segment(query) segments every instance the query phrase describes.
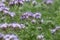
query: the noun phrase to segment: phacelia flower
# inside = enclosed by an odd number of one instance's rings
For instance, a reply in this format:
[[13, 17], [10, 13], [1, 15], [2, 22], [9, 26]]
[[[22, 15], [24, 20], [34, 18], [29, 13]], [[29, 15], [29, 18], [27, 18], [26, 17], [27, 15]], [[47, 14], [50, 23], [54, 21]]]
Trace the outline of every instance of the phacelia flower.
[[5, 29], [6, 29], [8, 24], [6, 23], [2, 24], [0, 24], [0, 28]]
[[37, 19], [40, 18], [41, 18], [41, 13], [36, 13], [32, 16]]
[[0, 33], [0, 39], [3, 38], [4, 34]]
[[19, 40], [17, 36], [13, 34], [8, 34], [3, 37], [4, 39], [5, 40]]
[[46, 0], [45, 3], [48, 4], [52, 4], [53, 2], [53, 0]]
[[12, 12], [7, 13], [12, 17], [16, 16], [15, 15], [15, 14], [16, 13]]

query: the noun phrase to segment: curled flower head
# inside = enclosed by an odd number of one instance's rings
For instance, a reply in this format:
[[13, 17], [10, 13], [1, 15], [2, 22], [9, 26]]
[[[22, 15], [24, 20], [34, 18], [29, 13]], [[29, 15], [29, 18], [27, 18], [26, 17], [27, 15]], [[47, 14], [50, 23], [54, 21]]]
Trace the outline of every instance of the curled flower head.
[[27, 16], [23, 15], [19, 18], [22, 19], [26, 19], [26, 17]]
[[31, 12], [26, 12], [25, 15], [29, 16], [33, 16], [33, 13]]
[[41, 13], [36, 13], [32, 16], [37, 19], [40, 18], [41, 18]]
[[17, 36], [13, 34], [8, 34], [3, 37], [4, 39], [5, 40], [19, 40]]
[[14, 28], [17, 28], [17, 26], [18, 28], [17, 23], [11, 23], [10, 26]]
[[53, 0], [45, 0], [45, 3], [48, 4], [52, 4], [53, 2]]
[[14, 5], [14, 2], [9, 2], [9, 5]]
[[20, 4], [24, 4], [24, 2], [20, 0], [18, 0], [19, 5]]

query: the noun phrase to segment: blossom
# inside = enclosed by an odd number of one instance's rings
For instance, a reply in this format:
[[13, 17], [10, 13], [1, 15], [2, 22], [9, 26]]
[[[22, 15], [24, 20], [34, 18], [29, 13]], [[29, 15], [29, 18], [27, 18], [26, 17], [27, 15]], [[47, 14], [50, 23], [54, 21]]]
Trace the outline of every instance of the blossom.
[[4, 7], [3, 10], [5, 10], [9, 11], [11, 9], [7, 7]]
[[20, 4], [24, 4], [23, 1], [18, 0], [20, 1], [17, 2]]
[[48, 4], [52, 4], [53, 2], [53, 0], [46, 0], [45, 3]]
[[12, 26], [14, 28], [18, 27], [17, 24], [18, 23], [11, 23], [10, 26]]
[[6, 26], [9, 24], [5, 23], [4, 24], [0, 24], [0, 28], [4, 29], [8, 27]]
[[14, 17], [16, 14], [13, 12], [9, 12], [8, 14], [12, 17]]
[[0, 12], [3, 11], [2, 7], [1, 9], [0, 7]]
[[8, 34], [4, 36], [3, 39], [6, 40], [19, 40], [16, 35], [12, 34]]
[[0, 33], [0, 38], [3, 38], [4, 34]]
[[33, 13], [31, 12], [26, 12], [19, 18], [24, 19], [26, 19], [30, 17], [33, 17]]
[[21, 19], [26, 19], [30, 17], [28, 16], [23, 14], [20, 18]]
[[8, 14], [10, 12], [6, 10], [3, 10], [4, 15], [5, 14]]
[[9, 2], [9, 5], [13, 5], [14, 3], [13, 2]]
[[25, 0], [13, 0], [9, 2], [9, 5], [19, 4], [23, 4]]
[[40, 18], [41, 18], [41, 13], [36, 13], [32, 16], [37, 19]]
[[11, 34], [10, 39], [15, 40], [19, 40], [17, 36], [13, 34]]

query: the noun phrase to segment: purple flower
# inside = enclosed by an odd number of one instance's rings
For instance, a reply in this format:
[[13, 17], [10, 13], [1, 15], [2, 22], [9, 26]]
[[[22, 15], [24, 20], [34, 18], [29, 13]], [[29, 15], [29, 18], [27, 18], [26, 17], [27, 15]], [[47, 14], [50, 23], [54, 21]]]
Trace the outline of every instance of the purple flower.
[[3, 39], [6, 40], [19, 40], [17, 36], [13, 34], [8, 34], [4, 36]]
[[23, 15], [30, 17], [34, 16], [33, 15], [33, 13], [31, 12], [25, 12]]
[[0, 33], [0, 38], [3, 38], [4, 34]]
[[11, 34], [10, 37], [10, 39], [15, 40], [19, 40], [17, 36], [13, 34]]
[[5, 40], [8, 39], [9, 39], [10, 35], [11, 34], [8, 34], [3, 37]]
[[15, 0], [14, 3], [14, 4], [18, 4], [18, 0]]
[[9, 13], [9, 11], [5, 10], [3, 10], [4, 15], [5, 14]]
[[24, 4], [24, 2], [19, 0], [18, 3], [20, 4]]
[[27, 15], [23, 15], [19, 18], [22, 19], [27, 19], [29, 17]]
[[5, 10], [9, 11], [11, 9], [7, 7], [3, 7], [3, 10]]
[[0, 24], [0, 28], [5, 29], [3, 28], [7, 28], [7, 25], [9, 24], [5, 23], [4, 24]]
[[14, 17], [16, 14], [13, 12], [9, 12], [8, 14], [12, 17]]
[[22, 19], [26, 19], [26, 17], [27, 16], [23, 15], [19, 18]]
[[48, 4], [52, 4], [53, 2], [53, 0], [46, 0], [45, 3]]
[[6, 2], [6, 0], [1, 0], [1, 2]]
[[0, 7], [6, 6], [5, 5], [5, 4], [1, 2], [0, 3]]
[[15, 3], [13, 2], [9, 2], [9, 5], [13, 5]]
[[41, 13], [35, 13], [33, 16], [33, 17], [39, 19], [37, 18], [41, 18]]
[[3, 11], [2, 7], [1, 9], [0, 7], [0, 12]]
[[14, 28], [17, 28], [17, 26], [18, 28], [17, 23], [11, 23], [11, 25], [10, 26]]

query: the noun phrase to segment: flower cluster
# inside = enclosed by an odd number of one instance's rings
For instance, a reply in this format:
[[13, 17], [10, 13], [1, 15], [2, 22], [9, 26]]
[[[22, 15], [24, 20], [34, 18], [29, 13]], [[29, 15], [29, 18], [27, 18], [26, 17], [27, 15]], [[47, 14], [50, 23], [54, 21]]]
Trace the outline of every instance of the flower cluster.
[[9, 5], [14, 5], [18, 4], [16, 5], [20, 4], [23, 5], [24, 3], [25, 2], [30, 3], [31, 1], [33, 5], [36, 5], [37, 4], [36, 0], [10, 0], [9, 3]]
[[34, 13], [30, 12], [26, 12], [20, 16], [20, 19], [25, 19], [29, 20], [29, 18], [32, 23], [36, 23], [37, 22], [36, 19], [39, 20], [37, 19], [41, 19], [40, 21], [39, 22], [43, 23], [43, 18], [42, 20], [41, 18], [42, 14], [41, 16], [41, 13], [38, 12]]
[[36, 18], [37, 19], [41, 18], [41, 13], [38, 12], [34, 14], [31, 12], [26, 12], [20, 17], [22, 19], [26, 19], [30, 17]]
[[9, 23], [2, 23], [4, 24], [0, 24], [0, 28], [2, 29], [11, 28], [19, 28], [20, 29], [25, 28], [25, 25], [23, 24], [13, 23], [7, 24]]
[[6, 40], [19, 40], [17, 36], [14, 34], [9, 34], [3, 35], [5, 34], [0, 33], [0, 40], [3, 40], [1, 39]]
[[10, 0], [9, 5], [19, 4], [23, 4], [25, 0]]
[[53, 0], [45, 0], [44, 2], [47, 4], [52, 4], [53, 2]]
[[8, 14], [12, 17], [16, 16], [15, 15], [15, 13], [14, 12], [10, 12], [9, 10], [10, 8], [6, 6], [3, 2], [0, 2], [0, 12], [3, 12], [4, 14]]

